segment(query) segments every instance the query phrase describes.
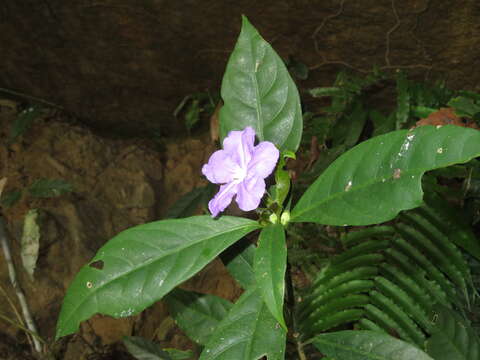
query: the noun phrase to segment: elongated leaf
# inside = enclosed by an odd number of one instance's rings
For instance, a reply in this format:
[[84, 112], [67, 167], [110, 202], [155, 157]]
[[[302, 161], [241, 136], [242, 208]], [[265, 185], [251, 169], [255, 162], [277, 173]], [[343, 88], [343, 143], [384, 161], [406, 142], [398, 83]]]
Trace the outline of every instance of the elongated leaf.
[[340, 360], [366, 360], [370, 359], [375, 360], [434, 360], [424, 352], [412, 345], [383, 333], [372, 331], [341, 331], [339, 332], [322, 334], [315, 337], [313, 343], [317, 349], [321, 351], [324, 355]]
[[478, 360], [480, 357], [480, 340], [471, 327], [458, 315], [453, 312], [449, 309], [443, 306], [437, 305], [432, 318], [434, 325], [432, 329], [432, 336], [426, 341], [426, 351], [436, 360]]
[[22, 193], [20, 190], [13, 190], [3, 194], [0, 200], [0, 205], [5, 207], [8, 208], [14, 205], [21, 199]]
[[456, 126], [449, 125], [443, 127], [423, 126], [411, 131], [400, 130], [373, 138], [358, 145], [342, 155], [309, 187], [292, 211], [291, 221], [298, 222], [310, 221], [330, 225], [365, 225], [385, 222], [395, 217], [399, 211], [421, 206], [423, 193], [421, 185], [422, 176], [426, 171], [468, 161], [480, 155], [480, 131]]
[[8, 141], [10, 144], [15, 142], [19, 136], [22, 136], [31, 126], [34, 121], [41, 115], [43, 111], [42, 107], [37, 105], [33, 105], [22, 111], [18, 116], [10, 129], [10, 133]]
[[272, 142], [281, 150], [296, 151], [300, 142], [302, 130], [302, 117], [299, 96], [297, 89], [287, 70], [283, 61], [250, 23], [247, 18], [243, 16], [241, 32], [228, 63], [222, 84], [221, 93], [224, 103], [220, 111], [220, 134], [222, 139], [232, 130], [242, 130], [249, 125], [254, 129], [260, 141], [266, 140]]
[[261, 295], [268, 308], [276, 320], [283, 326], [285, 330], [287, 329], [283, 315], [283, 309], [285, 285], [285, 277], [287, 254], [284, 229], [280, 224], [272, 224], [262, 229], [260, 234], [258, 247], [255, 254], [254, 265], [255, 278]]
[[137, 313], [161, 298], [176, 286], [194, 275], [226, 248], [251, 231], [258, 228], [258, 223], [248, 219], [224, 216], [216, 221], [209, 216], [198, 216], [184, 219], [163, 220], [134, 227], [120, 233], [100, 249], [90, 264], [82, 268], [70, 286], [65, 297], [57, 326], [57, 338], [75, 332], [81, 322], [98, 313], [119, 317], [126, 317]]
[[165, 297], [170, 313], [177, 323], [180, 328], [185, 332], [187, 336], [199, 344], [204, 345], [206, 344], [210, 336], [220, 321], [224, 319], [233, 304], [222, 298], [212, 295], [199, 294], [178, 289], [175, 289]]
[[131, 337], [124, 337], [123, 341], [125, 346], [132, 356], [139, 360], [170, 360], [172, 359], [169, 354], [161, 349], [160, 345], [152, 342], [142, 337], [133, 336]]
[[64, 180], [60, 179], [47, 179], [43, 178], [34, 182], [29, 188], [29, 192], [31, 196], [43, 198], [49, 198], [59, 196], [65, 193], [73, 191], [72, 185]]
[[256, 285], [255, 277], [253, 267], [255, 250], [256, 250], [255, 246], [247, 239], [243, 239], [232, 246], [223, 253], [222, 252], [221, 258], [232, 276], [244, 289], [248, 289]]
[[261, 298], [258, 289], [250, 289], [242, 295], [238, 301], [234, 304], [227, 317], [218, 326], [214, 333], [212, 334], [211, 339], [202, 352], [199, 360], [256, 360], [266, 355], [269, 360], [284, 360], [286, 333], [280, 325], [273, 317]]
[[123, 338], [123, 341], [127, 349], [134, 358], [138, 360], [178, 360], [193, 359], [193, 353], [190, 351], [184, 351], [176, 349], [168, 348], [162, 349], [160, 345], [142, 337], [136, 336], [128, 336]]
[[26, 215], [24, 221], [23, 228], [23, 232], [21, 242], [21, 257], [24, 268], [32, 279], [34, 274], [39, 253], [40, 243], [39, 210], [37, 209], [30, 209]]
[[473, 117], [480, 112], [480, 106], [473, 99], [461, 96], [449, 100], [448, 105], [454, 108], [456, 114], [461, 117], [469, 117], [469, 118]]
[[189, 359], [193, 360], [194, 359], [194, 355], [192, 351], [191, 350], [183, 351], [185, 350], [180, 350], [173, 348], [164, 348], [163, 350], [168, 353], [171, 359], [174, 360], [184, 360]]
[[165, 215], [165, 218], [178, 218], [192, 216], [202, 203], [207, 203], [206, 199], [212, 197], [216, 188], [214, 185], [209, 183], [209, 184], [203, 187], [196, 188], [182, 196], [179, 200], [170, 207]]

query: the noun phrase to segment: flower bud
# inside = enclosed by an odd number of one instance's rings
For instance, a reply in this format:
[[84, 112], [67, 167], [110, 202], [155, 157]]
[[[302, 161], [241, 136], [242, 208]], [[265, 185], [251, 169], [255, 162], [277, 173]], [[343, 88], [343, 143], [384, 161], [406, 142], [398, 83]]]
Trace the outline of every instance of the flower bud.
[[290, 212], [288, 211], [284, 211], [286, 212], [283, 212], [280, 219], [280, 223], [284, 226], [285, 226], [289, 223], [290, 219]]
[[269, 217], [269, 221], [274, 224], [276, 224], [278, 221], [278, 216], [274, 213], [272, 213]]

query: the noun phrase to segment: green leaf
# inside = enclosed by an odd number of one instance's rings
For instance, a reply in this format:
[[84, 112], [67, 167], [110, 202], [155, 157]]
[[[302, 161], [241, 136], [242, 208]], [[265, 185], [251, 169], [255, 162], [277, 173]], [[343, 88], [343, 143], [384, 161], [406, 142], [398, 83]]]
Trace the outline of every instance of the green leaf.
[[21, 199], [22, 192], [19, 190], [14, 190], [7, 192], [2, 195], [0, 200], [0, 204], [5, 207], [8, 208], [12, 206], [16, 203]]
[[220, 323], [201, 354], [200, 360], [255, 360], [267, 355], [268, 360], [284, 360], [286, 333], [273, 317], [263, 301], [258, 290], [254, 288], [245, 292], [234, 305], [225, 319]]
[[360, 137], [364, 127], [366, 120], [368, 112], [363, 108], [363, 104], [359, 101], [355, 101], [352, 105], [352, 111], [339, 121], [338, 125], [342, 124], [347, 130], [345, 134], [340, 143], [336, 140], [334, 134], [334, 141], [332, 142], [333, 146], [337, 146], [343, 144], [348, 148], [354, 146], [358, 141]]
[[170, 207], [165, 215], [165, 218], [180, 218], [185, 217], [192, 216], [202, 203], [206, 202], [206, 199], [212, 197], [215, 190], [215, 186], [213, 184], [209, 184], [203, 187], [196, 188], [184, 195], [175, 203]]
[[159, 344], [154, 343], [142, 337], [134, 336], [124, 337], [123, 341], [127, 349], [132, 356], [139, 360], [172, 360], [168, 353], [162, 350]]
[[191, 350], [185, 351], [172, 348], [164, 348], [163, 350], [168, 353], [171, 359], [174, 360], [181, 360], [192, 359], [194, 358], [194, 354]]
[[37, 105], [33, 105], [22, 111], [18, 116], [14, 122], [10, 131], [10, 135], [8, 141], [10, 144], [15, 142], [18, 137], [23, 135], [30, 127], [35, 119], [39, 117], [43, 111], [42, 107]]
[[421, 205], [423, 193], [421, 185], [422, 176], [426, 171], [468, 161], [480, 155], [480, 132], [477, 130], [449, 125], [444, 127], [422, 126], [411, 131], [400, 130], [370, 139], [358, 145], [342, 155], [308, 188], [292, 211], [291, 221], [298, 222], [310, 221], [327, 225], [365, 225], [385, 222], [395, 217], [399, 211], [415, 208]]
[[220, 134], [222, 139], [232, 130], [242, 130], [249, 125], [254, 129], [260, 141], [271, 141], [281, 150], [287, 150], [296, 151], [300, 142], [302, 131], [302, 116], [298, 91], [285, 66], [283, 61], [250, 23], [247, 18], [243, 15], [241, 32], [228, 62], [222, 84], [221, 93], [224, 103], [220, 111]]
[[61, 195], [65, 193], [73, 191], [72, 185], [64, 180], [60, 179], [48, 179], [42, 178], [34, 182], [29, 188], [29, 192], [31, 196], [43, 198], [47, 198], [56, 197]]
[[369, 113], [369, 117], [372, 122], [374, 127], [374, 131], [372, 136], [376, 136], [384, 134], [395, 130], [395, 119], [396, 121], [395, 113], [392, 113], [388, 116], [383, 115], [382, 113], [376, 110], [370, 110]]
[[120, 233], [104, 245], [90, 263], [82, 268], [67, 291], [57, 325], [57, 338], [73, 333], [78, 329], [80, 322], [97, 313], [118, 317], [124, 317], [136, 314], [160, 299], [176, 286], [194, 275], [226, 248], [234, 243], [248, 233], [259, 227], [258, 223], [248, 219], [224, 216], [216, 221], [209, 216], [197, 216], [183, 219], [162, 220], [134, 227]]
[[283, 314], [283, 309], [285, 285], [285, 277], [287, 254], [284, 229], [280, 224], [272, 224], [263, 228], [259, 237], [259, 241], [254, 260], [254, 269], [256, 281], [258, 285], [259, 291], [266, 305], [276, 320], [287, 330]]
[[185, 125], [188, 131], [190, 131], [199, 120], [200, 118], [200, 112], [201, 110], [200, 105], [200, 101], [196, 99], [194, 99], [191, 103], [185, 115]]
[[244, 289], [248, 289], [256, 285], [255, 276], [253, 268], [255, 250], [255, 246], [247, 239], [243, 239], [229, 248], [223, 253], [220, 255], [223, 262], [232, 276]]
[[433, 327], [431, 331], [432, 335], [426, 342], [426, 350], [435, 360], [478, 360], [480, 357], [480, 340], [470, 325], [458, 315], [444, 306], [437, 305], [432, 318]]
[[449, 100], [448, 105], [454, 108], [456, 114], [461, 117], [467, 117], [472, 118], [476, 114], [480, 112], [480, 107], [473, 99], [461, 96]]
[[308, 91], [310, 95], [316, 98], [342, 95], [344, 94], [344, 90], [342, 88], [338, 87], [320, 87], [316, 88], [313, 88]]
[[179, 289], [175, 289], [164, 298], [168, 305], [169, 311], [171, 315], [175, 320], [179, 327], [185, 332], [188, 337], [199, 344], [204, 345], [206, 344], [210, 336], [217, 326], [219, 322], [225, 318], [232, 305], [228, 300], [212, 295], [207, 295], [186, 291]]
[[325, 355], [341, 360], [366, 360], [370, 359], [375, 360], [434, 360], [424, 352], [412, 345], [380, 332], [370, 331], [354, 331], [348, 330], [318, 335], [312, 341], [316, 348]]

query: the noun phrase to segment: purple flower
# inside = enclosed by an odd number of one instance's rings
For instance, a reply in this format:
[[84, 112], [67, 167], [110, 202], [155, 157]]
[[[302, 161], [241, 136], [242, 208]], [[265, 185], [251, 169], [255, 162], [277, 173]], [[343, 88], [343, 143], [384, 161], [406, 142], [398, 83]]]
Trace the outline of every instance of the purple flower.
[[234, 196], [241, 210], [249, 211], [257, 208], [265, 192], [265, 178], [271, 174], [279, 157], [279, 151], [272, 142], [264, 141], [254, 147], [255, 133], [253, 128], [247, 127], [242, 131], [231, 131], [223, 142], [223, 150], [218, 150], [212, 154], [207, 164], [203, 165], [202, 172], [210, 182], [221, 185], [219, 191], [209, 203], [209, 209], [214, 218], [221, 212], [230, 204]]

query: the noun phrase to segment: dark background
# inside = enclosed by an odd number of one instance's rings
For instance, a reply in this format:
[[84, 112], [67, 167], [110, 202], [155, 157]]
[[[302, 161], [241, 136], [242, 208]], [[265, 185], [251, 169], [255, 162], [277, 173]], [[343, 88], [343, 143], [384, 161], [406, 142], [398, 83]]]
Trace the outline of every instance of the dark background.
[[301, 90], [309, 87], [330, 85], [337, 71], [346, 68], [369, 72], [374, 64], [384, 69], [408, 68], [413, 76], [432, 79], [445, 78], [450, 87], [477, 90], [480, 73], [478, 66], [480, 23], [480, 2], [473, 0], [361, 0], [271, 0], [239, 1], [148, 0], [138, 1], [116, 0], [5, 0], [0, 3], [0, 87], [15, 90], [53, 102], [82, 119], [84, 123], [105, 134], [147, 135], [156, 130], [164, 137], [184, 132], [183, 123], [172, 116], [174, 109], [186, 95], [201, 91], [218, 91], [227, 60], [240, 30], [241, 14], [245, 14], [284, 59], [292, 55], [311, 69], [308, 81], [296, 81]]

